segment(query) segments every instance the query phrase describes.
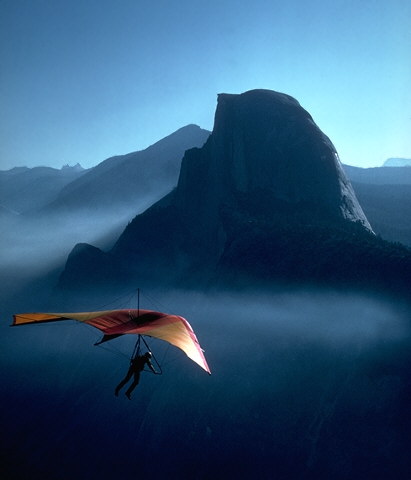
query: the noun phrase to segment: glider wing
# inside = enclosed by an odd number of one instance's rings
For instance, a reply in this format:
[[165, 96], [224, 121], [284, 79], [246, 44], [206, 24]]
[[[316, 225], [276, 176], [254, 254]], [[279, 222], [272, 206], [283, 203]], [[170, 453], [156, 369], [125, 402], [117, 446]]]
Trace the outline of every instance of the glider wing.
[[100, 343], [107, 341], [124, 334], [135, 334], [146, 335], [166, 341], [184, 351], [187, 356], [207, 372], [211, 373], [197, 338], [189, 322], [184, 317], [148, 310], [135, 310], [112, 310], [92, 312], [68, 313], [28, 313], [13, 315], [13, 325], [19, 325], [60, 321], [71, 319], [88, 324], [102, 331], [104, 336]]

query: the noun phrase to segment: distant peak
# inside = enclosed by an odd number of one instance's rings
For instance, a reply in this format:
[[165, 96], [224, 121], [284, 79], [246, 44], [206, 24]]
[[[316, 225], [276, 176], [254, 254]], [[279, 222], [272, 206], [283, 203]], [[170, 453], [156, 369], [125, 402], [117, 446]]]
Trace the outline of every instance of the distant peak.
[[185, 126], [180, 129], [200, 129], [202, 128], [195, 124], [189, 124]]
[[385, 161], [383, 165], [383, 167], [399, 167], [410, 166], [411, 168], [411, 159], [404, 158], [400, 158], [396, 157], [397, 158], [390, 158]]
[[25, 166], [22, 166], [18, 167], [14, 167], [8, 170], [4, 170], [6, 171], [14, 173], [17, 173], [29, 170], [29, 167]]
[[63, 165], [61, 168], [61, 170], [66, 170], [81, 171], [85, 169], [78, 163], [74, 164], [76, 165], [71, 166], [68, 164]]
[[191, 132], [197, 131], [195, 132], [206, 131], [199, 126], [195, 124], [188, 124], [178, 129], [170, 135], [178, 134], [176, 133], [182, 132], [180, 133], [186, 132], [193, 131]]

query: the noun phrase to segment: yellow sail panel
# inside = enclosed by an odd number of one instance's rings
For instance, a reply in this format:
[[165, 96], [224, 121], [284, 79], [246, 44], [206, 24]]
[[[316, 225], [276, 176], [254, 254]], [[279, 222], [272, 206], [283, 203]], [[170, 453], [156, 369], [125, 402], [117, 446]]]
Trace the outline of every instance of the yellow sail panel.
[[82, 322], [86, 322], [95, 318], [108, 315], [116, 311], [112, 310], [108, 310], [106, 311], [87, 312], [65, 313], [27, 313], [17, 314], [13, 315], [13, 326], [17, 325], [57, 321], [61, 321], [71, 319], [76, 320]]
[[19, 325], [35, 323], [46, 322], [64, 320], [67, 318], [62, 318], [61, 315], [52, 313], [24, 313], [20, 314], [13, 315], [13, 325]]

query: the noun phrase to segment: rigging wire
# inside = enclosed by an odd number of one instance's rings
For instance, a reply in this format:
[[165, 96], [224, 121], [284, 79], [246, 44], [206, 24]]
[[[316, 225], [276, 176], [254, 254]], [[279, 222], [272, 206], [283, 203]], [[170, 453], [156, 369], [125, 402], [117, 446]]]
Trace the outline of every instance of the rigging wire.
[[117, 304], [121, 299], [121, 306], [125, 306], [130, 304], [133, 297], [135, 293], [135, 289], [133, 289], [119, 297], [118, 297], [111, 301], [101, 306], [100, 309], [104, 309], [106, 307], [110, 305]]
[[157, 310], [162, 311], [168, 311], [168, 308], [163, 304], [159, 301], [157, 300], [153, 297], [145, 293], [141, 293], [140, 291], [140, 294], [148, 300]]
[[113, 354], [117, 354], [115, 355], [120, 356], [123, 358], [129, 358], [129, 356], [117, 348], [112, 345], [110, 347], [98, 345], [101, 349]]
[[[132, 299], [135, 294], [135, 289], [133, 289], [107, 303], [100, 306], [98, 310], [103, 310], [107, 307], [112, 305], [116, 305], [120, 308], [122, 307], [124, 308], [130, 305]], [[111, 342], [110, 345], [105, 345], [103, 346], [100, 344], [95, 345], [101, 349], [113, 354], [129, 359], [129, 355], [125, 353], [113, 344]], [[94, 328], [84, 323], [82, 325], [87, 327], [95, 334], [94, 337], [98, 340], [100, 336], [95, 330]], [[76, 325], [80, 326], [79, 322], [75, 322]]]
[[[160, 363], [142, 335], [138, 335], [138, 337], [131, 357], [132, 359], [141, 352], [141, 341], [144, 343], [148, 351], [150, 351], [159, 375], [163, 373], [161, 365], [167, 365], [177, 360], [177, 357], [171, 359], [164, 363], [169, 354], [170, 344], [167, 344]], [[118, 306], [121, 300], [121, 307], [125, 308], [129, 306], [136, 294], [136, 289], [133, 289], [105, 304], [100, 307], [100, 311], [111, 305], [117, 304]], [[140, 295], [147, 299], [158, 311], [167, 311], [167, 307], [163, 304], [146, 293], [142, 294], [139, 288], [137, 290], [137, 311], [139, 316], [140, 306]], [[98, 344], [97, 346], [103, 350], [121, 357], [130, 359], [129, 355], [126, 354], [110, 342], [110, 346]], [[83, 323], [88, 328], [95, 333], [95, 328]], [[100, 337], [97, 333], [94, 337], [98, 338]], [[144, 370], [153, 373], [151, 370]], [[75, 324], [80, 325], [77, 321]]]
[[[110, 346], [98, 344], [94, 346], [96, 346], [103, 350], [104, 350], [108, 352], [124, 358], [129, 358], [129, 355], [125, 353], [119, 348], [116, 345], [112, 344], [108, 345]], [[73, 320], [73, 325], [74, 325], [79, 328], [86, 328], [94, 335], [92, 336], [96, 339], [95, 345], [97, 342], [101, 337], [101, 335], [97, 332], [95, 328], [85, 323], [80, 323]]]

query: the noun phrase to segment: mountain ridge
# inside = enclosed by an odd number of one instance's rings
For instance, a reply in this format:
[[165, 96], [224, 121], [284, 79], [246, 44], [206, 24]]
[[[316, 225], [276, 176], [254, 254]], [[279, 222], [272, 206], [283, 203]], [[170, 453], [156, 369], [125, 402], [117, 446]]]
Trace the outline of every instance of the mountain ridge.
[[186, 149], [196, 145], [203, 145], [210, 132], [190, 123], [142, 150], [121, 155], [112, 156], [101, 162], [95, 167], [76, 181], [67, 185], [53, 202], [47, 206], [44, 212], [74, 209], [80, 209], [92, 211], [113, 208], [117, 205], [128, 206], [137, 205], [141, 198], [148, 195], [153, 195], [158, 198], [167, 193], [176, 184], [181, 159]]
[[73, 167], [67, 167], [59, 169], [51, 167], [41, 166], [29, 168], [30, 167], [15, 167], [11, 169], [0, 171], [0, 204], [5, 208], [13, 210], [23, 214], [34, 209], [40, 209], [52, 201], [64, 187], [86, 173], [87, 169], [78, 168], [77, 165]]
[[[87, 284], [88, 266], [87, 252], [88, 248], [100, 273], [112, 284], [129, 282], [202, 287], [211, 283], [225, 285], [258, 282], [313, 282], [317, 284], [351, 284], [357, 288], [364, 283], [385, 288], [387, 278], [403, 292], [405, 284], [409, 285], [409, 273], [401, 264], [411, 268], [411, 252], [405, 248], [396, 247], [375, 237], [341, 166], [335, 149], [330, 140], [317, 127], [308, 113], [291, 97], [275, 92], [257, 90], [238, 95], [219, 95], [213, 131], [203, 147], [187, 150], [183, 158], [179, 180], [175, 189], [129, 223], [111, 251], [99, 254], [90, 246], [83, 246], [80, 255], [73, 252], [60, 279], [59, 288], [64, 290]], [[299, 169], [303, 165], [303, 176]]]

